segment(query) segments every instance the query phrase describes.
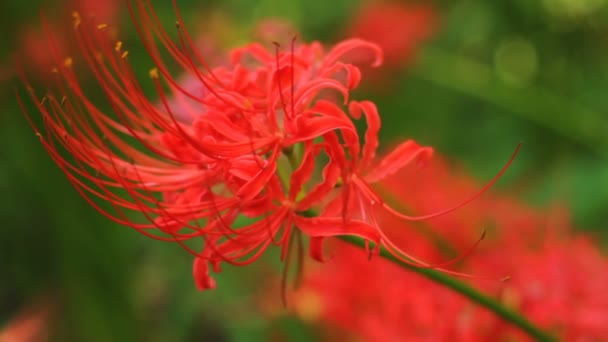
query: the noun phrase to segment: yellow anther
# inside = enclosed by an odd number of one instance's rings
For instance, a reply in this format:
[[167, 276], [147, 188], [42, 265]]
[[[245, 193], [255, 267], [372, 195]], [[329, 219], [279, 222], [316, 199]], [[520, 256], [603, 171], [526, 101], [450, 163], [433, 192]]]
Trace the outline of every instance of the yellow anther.
[[97, 29], [101, 29], [100, 30], [107, 28], [108, 25], [104, 23], [105, 24], [101, 24], [97, 25]]
[[122, 41], [118, 41], [115, 45], [115, 51], [118, 52], [121, 50], [123, 42], [122, 44]]
[[159, 77], [158, 69], [156, 68], [154, 68], [149, 71], [149, 77], [153, 79], [158, 79]]
[[71, 57], [67, 57], [66, 59], [65, 57], [64, 63], [63, 63], [65, 67], [71, 67], [73, 63], [73, 61]]
[[123, 58], [123, 59], [127, 57], [128, 55], [128, 51], [126, 51], [122, 53], [121, 58]]
[[253, 109], [254, 107], [252, 103], [249, 99], [245, 99], [244, 101], [244, 105], [245, 109]]
[[75, 11], [71, 13], [73, 14], [72, 15], [74, 28], [78, 28], [81, 23], [81, 17], [79, 13]]
[[333, 186], [337, 187], [340, 187], [344, 185], [344, 179], [341, 177], [339, 177], [336, 181], [335, 185]]

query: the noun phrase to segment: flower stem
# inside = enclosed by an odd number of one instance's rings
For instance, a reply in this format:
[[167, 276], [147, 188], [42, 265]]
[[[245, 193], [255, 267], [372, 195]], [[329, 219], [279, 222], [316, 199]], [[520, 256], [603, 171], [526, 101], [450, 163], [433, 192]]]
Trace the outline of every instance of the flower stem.
[[[396, 258], [383, 248], [380, 251], [380, 256], [404, 268], [419, 274], [434, 282], [451, 289], [481, 306], [491, 311], [497, 316], [506, 321], [516, 326], [531, 337], [538, 341], [555, 341], [557, 339], [534, 325], [522, 315], [506, 307], [492, 298], [481, 293], [472, 287], [446, 274], [436, 270], [427, 268], [416, 267], [402, 262]], [[358, 247], [364, 247], [365, 245], [363, 240], [357, 237], [351, 236], [340, 236], [339, 239]]]

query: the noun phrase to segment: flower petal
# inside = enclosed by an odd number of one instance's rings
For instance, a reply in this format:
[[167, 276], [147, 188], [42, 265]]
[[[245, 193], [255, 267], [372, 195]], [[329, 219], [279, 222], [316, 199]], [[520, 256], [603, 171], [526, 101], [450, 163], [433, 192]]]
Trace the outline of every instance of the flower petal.
[[429, 147], [423, 147], [412, 140], [408, 140], [398, 146], [386, 156], [382, 160], [378, 166], [371, 171], [364, 177], [367, 183], [373, 183], [381, 180], [384, 178], [393, 174], [408, 164], [415, 160], [422, 161], [430, 159], [433, 154], [433, 149]]
[[369, 241], [379, 244], [381, 236], [377, 229], [371, 225], [361, 221], [355, 220], [344, 221], [341, 217], [311, 217], [294, 216], [294, 223], [298, 228], [306, 234], [311, 237], [310, 254], [315, 260], [322, 261], [322, 238], [347, 235], [357, 236]]

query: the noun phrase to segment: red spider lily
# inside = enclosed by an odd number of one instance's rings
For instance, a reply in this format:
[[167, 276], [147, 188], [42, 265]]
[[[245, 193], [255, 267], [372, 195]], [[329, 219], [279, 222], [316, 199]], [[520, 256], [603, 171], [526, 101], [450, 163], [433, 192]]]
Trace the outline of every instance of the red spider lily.
[[[152, 101], [146, 97], [128, 61], [128, 51], [107, 32], [107, 25], [94, 23], [74, 13], [76, 37], [87, 67], [97, 79], [110, 110], [103, 110], [88, 98], [78, 79], [71, 58], [63, 59], [51, 38], [50, 49], [57, 63], [55, 85], [59, 95], [48, 94], [39, 101], [32, 89], [31, 94], [44, 120], [44, 132], [27, 116], [49, 154], [84, 198], [105, 216], [155, 239], [178, 242], [196, 257], [193, 270], [198, 287], [204, 289], [216, 286], [209, 274], [209, 264], [217, 272], [222, 262], [243, 266], [253, 262], [272, 244], [282, 246], [282, 259], [288, 258], [293, 235], [301, 232], [311, 238], [310, 255], [322, 260], [321, 241], [327, 236], [354, 235], [378, 245], [384, 245], [403, 258], [425, 267], [433, 266], [412, 259], [388, 239], [373, 219], [367, 218], [378, 205], [404, 220], [416, 220], [435, 216], [410, 217], [398, 212], [384, 202], [369, 186], [417, 158], [431, 155], [430, 149], [408, 141], [373, 166], [381, 120], [373, 103], [350, 101], [349, 94], [361, 81], [360, 68], [341, 59], [355, 50], [368, 50], [374, 57], [373, 66], [379, 66], [382, 60], [381, 50], [374, 44], [356, 38], [340, 42], [327, 51], [318, 42], [297, 45], [293, 40], [287, 52], [277, 46], [269, 50], [257, 42], [232, 51], [226, 65], [211, 67], [193, 44], [174, 3], [178, 19], [179, 43], [174, 43], [168, 36], [148, 0], [127, 1], [135, 26], [154, 65], [149, 74], [160, 100]], [[185, 74], [186, 83], [175, 80], [161, 56], [159, 42]], [[368, 119], [368, 128], [363, 145], [352, 120], [364, 115]], [[329, 202], [328, 209], [317, 217], [310, 217], [310, 210], [328, 203], [331, 197], [340, 198]], [[327, 100], [327, 92], [337, 92], [345, 98], [343, 104]], [[353, 202], [362, 205], [358, 217], [349, 217]], [[188, 241], [200, 237], [203, 251], [196, 251]], [[99, 198], [110, 203], [111, 211], [96, 202]], [[133, 211], [146, 218], [143, 222], [135, 221]]]
[[[475, 251], [475, 257], [460, 261], [457, 270], [489, 274], [504, 273], [511, 275], [510, 282], [476, 281], [477, 288], [491, 294], [506, 305], [518, 310], [536, 324], [558, 335], [565, 340], [605, 340], [608, 336], [608, 298], [603, 288], [608, 280], [607, 261], [587, 237], [576, 235], [568, 231], [568, 220], [559, 208], [546, 214], [530, 208], [504, 196], [487, 196], [468, 207], [417, 226], [395, 220], [391, 215], [381, 215], [377, 218], [395, 242], [432, 260], [452, 255], [453, 250], [473, 243], [481, 226], [491, 224], [498, 227], [488, 233], [488, 241]], [[368, 260], [355, 247], [334, 240], [334, 258], [323, 266], [307, 273], [294, 297], [295, 308], [302, 318], [341, 330], [367, 341], [432, 341], [443, 340], [496, 341], [527, 340], [526, 336], [485, 309], [476, 306], [455, 292], [383, 259]], [[434, 159], [422, 175], [410, 166], [379, 184], [380, 191], [389, 202], [421, 210], [434, 210], [476, 188], [475, 182], [468, 176]]]

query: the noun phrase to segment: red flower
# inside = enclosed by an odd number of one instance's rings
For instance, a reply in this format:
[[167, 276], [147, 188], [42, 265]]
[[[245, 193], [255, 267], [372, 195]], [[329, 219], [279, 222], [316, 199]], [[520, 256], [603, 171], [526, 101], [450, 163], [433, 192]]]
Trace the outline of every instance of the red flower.
[[[354, 50], [367, 50], [374, 56], [372, 65], [377, 66], [382, 62], [381, 50], [374, 44], [357, 38], [340, 42], [327, 51], [317, 42], [299, 45], [292, 41], [287, 50], [277, 45], [269, 50], [257, 42], [232, 51], [226, 65], [211, 67], [197, 50], [178, 13], [179, 44], [170, 41], [148, 1], [127, 2], [137, 30], [155, 66], [149, 73], [160, 100], [148, 100], [128, 61], [128, 51], [107, 32], [107, 26], [86, 20], [74, 12], [76, 37], [86, 64], [96, 78], [107, 101], [103, 109], [88, 98], [73, 68], [71, 58], [63, 59], [54, 42], [50, 40], [50, 50], [58, 65], [55, 70], [57, 95], [48, 94], [40, 100], [31, 92], [44, 120], [44, 133], [30, 121], [50, 155], [85, 199], [105, 216], [155, 239], [178, 242], [196, 257], [193, 271], [199, 289], [212, 288], [215, 284], [209, 273], [209, 264], [217, 272], [222, 262], [243, 266], [253, 262], [272, 244], [283, 247], [282, 257], [287, 258], [293, 236], [302, 232], [311, 238], [310, 255], [322, 260], [321, 242], [325, 237], [354, 234], [376, 245], [384, 245], [401, 258], [425, 267], [431, 266], [412, 258], [390, 241], [375, 221], [373, 210], [383, 208], [405, 220], [417, 220], [435, 216], [451, 210], [421, 217], [406, 216], [387, 206], [370, 186], [416, 159], [430, 157], [431, 149], [407, 140], [379, 163], [374, 162], [380, 126], [380, 117], [373, 103], [350, 101], [350, 93], [361, 81], [360, 68], [341, 60]], [[158, 41], [184, 71], [179, 81], [173, 77], [161, 56]], [[368, 128], [363, 145], [352, 120], [365, 115]], [[336, 92], [344, 97], [343, 103], [328, 101], [327, 92]], [[324, 205], [328, 207], [319, 217], [311, 217], [310, 210]], [[189, 240], [199, 238], [202, 249], [193, 248]], [[109, 202], [113, 210], [98, 204], [98, 199]]]
[[368, 1], [360, 10], [351, 23], [347, 33], [350, 36], [366, 39], [378, 44], [385, 53], [387, 66], [396, 67], [402, 65], [410, 61], [420, 44], [431, 37], [436, 30], [437, 22], [435, 10], [428, 5], [407, 5], [401, 2]]
[[[608, 282], [607, 261], [587, 237], [576, 235], [569, 231], [568, 221], [560, 208], [544, 213], [525, 206], [505, 196], [486, 196], [466, 208], [421, 224], [405, 223], [391, 215], [378, 215], [377, 220], [394, 242], [430, 260], [440, 260], [474, 244], [484, 226], [496, 227], [488, 231], [486, 241], [477, 248], [474, 255], [458, 263], [457, 271], [489, 275], [511, 275], [507, 283], [491, 280], [477, 281], [475, 285], [481, 290], [494, 296], [508, 306], [518, 310], [536, 324], [557, 334], [565, 340], [603, 340], [608, 338], [608, 297], [602, 287]], [[527, 339], [519, 330], [449, 289], [380, 258], [369, 260], [354, 247], [334, 240], [332, 260], [306, 274], [293, 300], [296, 310], [304, 319], [342, 330], [367, 341], [402, 340], [406, 341], [433, 340], [504, 341]], [[476, 181], [435, 158], [422, 174], [413, 167], [408, 167], [379, 183], [378, 190], [387, 202], [414, 210], [433, 211], [475, 189]]]

